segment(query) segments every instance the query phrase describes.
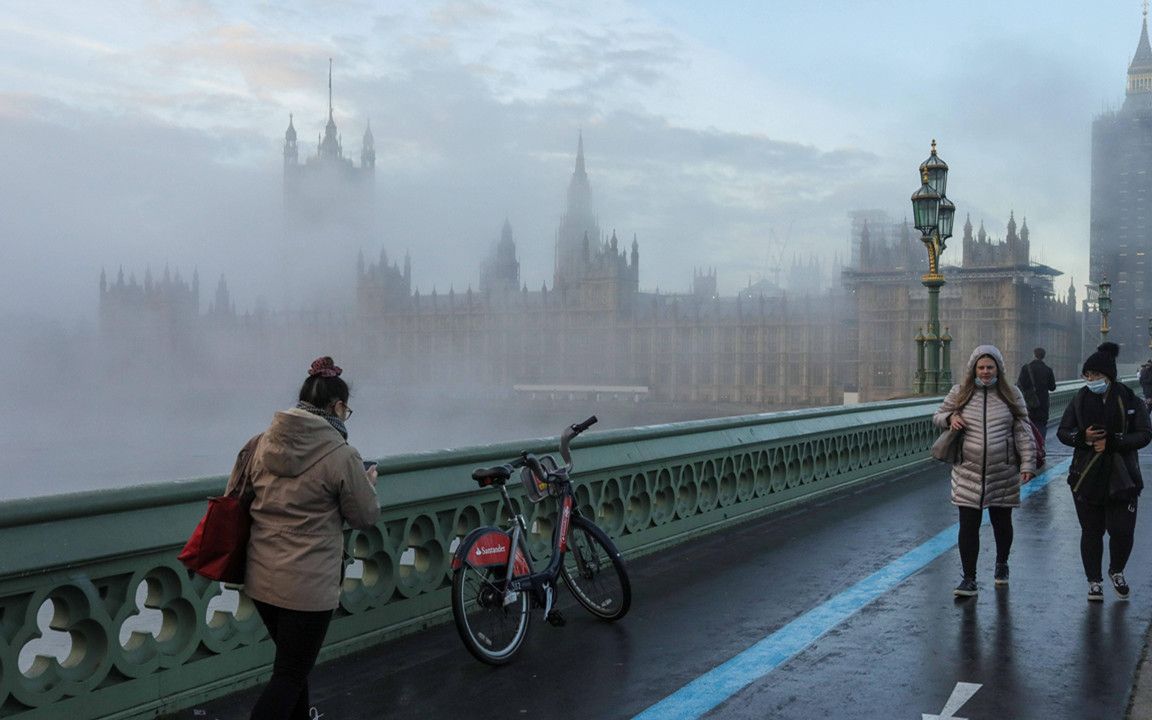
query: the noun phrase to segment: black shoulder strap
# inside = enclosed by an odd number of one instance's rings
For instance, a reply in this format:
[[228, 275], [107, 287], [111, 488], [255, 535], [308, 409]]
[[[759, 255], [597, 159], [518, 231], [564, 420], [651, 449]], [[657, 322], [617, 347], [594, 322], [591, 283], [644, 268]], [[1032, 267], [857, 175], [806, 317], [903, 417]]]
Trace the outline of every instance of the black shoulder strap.
[[1037, 387], [1035, 381], [1032, 368], [1032, 363], [1027, 363], [1025, 366], [1030, 381], [1031, 389], [1035, 392], [1037, 391]]

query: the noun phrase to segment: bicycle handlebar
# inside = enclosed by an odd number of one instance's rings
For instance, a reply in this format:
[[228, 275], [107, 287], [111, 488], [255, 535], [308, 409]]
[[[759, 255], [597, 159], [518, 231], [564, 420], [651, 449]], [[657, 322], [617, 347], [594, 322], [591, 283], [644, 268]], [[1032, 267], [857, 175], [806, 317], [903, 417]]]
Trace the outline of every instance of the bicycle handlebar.
[[[502, 484], [512, 475], [512, 471], [527, 466], [539, 477], [543, 478], [547, 475], [538, 459], [530, 453], [524, 452], [521, 456], [506, 464], [489, 468], [479, 468], [474, 471], [472, 477], [483, 487], [495, 484]], [[569, 446], [571, 440], [597, 422], [598, 418], [594, 415], [582, 422], [566, 427], [560, 436], [560, 452], [569, 472], [573, 468]]]
[[597, 416], [593, 415], [581, 423], [571, 426], [571, 429], [577, 434], [581, 433], [586, 430], [592, 425], [598, 422]]
[[586, 430], [598, 421], [597, 417], [593, 415], [581, 423], [571, 425], [563, 430], [560, 440], [560, 453], [566, 465], [571, 469], [572, 463], [569, 447], [570, 441], [575, 437]]

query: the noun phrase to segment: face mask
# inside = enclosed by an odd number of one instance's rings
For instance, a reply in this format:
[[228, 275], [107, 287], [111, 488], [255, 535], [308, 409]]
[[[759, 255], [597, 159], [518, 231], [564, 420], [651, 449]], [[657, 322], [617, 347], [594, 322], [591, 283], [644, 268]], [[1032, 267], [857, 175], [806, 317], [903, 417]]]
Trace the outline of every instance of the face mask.
[[987, 381], [983, 381], [978, 376], [975, 380], [975, 385], [978, 387], [992, 387], [996, 385], [998, 381], [998, 377], [993, 377]]
[[1085, 386], [1092, 392], [1096, 394], [1103, 394], [1108, 390], [1109, 382], [1105, 377], [1097, 380], [1086, 381]]

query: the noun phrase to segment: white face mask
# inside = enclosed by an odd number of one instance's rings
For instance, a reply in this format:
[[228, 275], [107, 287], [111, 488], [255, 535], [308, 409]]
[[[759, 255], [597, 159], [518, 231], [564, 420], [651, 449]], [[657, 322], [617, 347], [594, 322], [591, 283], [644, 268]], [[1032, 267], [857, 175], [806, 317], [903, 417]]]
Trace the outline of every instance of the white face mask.
[[996, 385], [998, 381], [998, 377], [993, 377], [986, 381], [983, 380], [976, 376], [975, 381], [975, 385], [978, 387], [992, 387]]

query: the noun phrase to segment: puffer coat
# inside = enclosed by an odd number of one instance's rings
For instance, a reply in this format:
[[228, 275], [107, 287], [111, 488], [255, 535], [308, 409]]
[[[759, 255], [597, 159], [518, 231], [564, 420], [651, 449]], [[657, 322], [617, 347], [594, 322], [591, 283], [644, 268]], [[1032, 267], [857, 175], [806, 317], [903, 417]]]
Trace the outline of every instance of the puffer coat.
[[[957, 401], [961, 385], [954, 385], [933, 417], [933, 424], [942, 429], [949, 428], [951, 415], [959, 412], [965, 423], [960, 461], [953, 465], [951, 476], [951, 500], [954, 505], [978, 508], [995, 507], [1017, 507], [1020, 503], [1020, 473], [1035, 473], [1035, 448], [1025, 409], [1025, 404], [1021, 391], [1010, 384], [1005, 387], [1010, 390], [1018, 409], [1018, 415], [1002, 399], [995, 386], [988, 388], [977, 387], [966, 405], [959, 407]], [[968, 362], [965, 377], [972, 377], [977, 360], [986, 354], [997, 362], [999, 383], [1008, 382], [1004, 374], [1004, 361], [998, 349], [990, 345], [981, 345], [974, 350]]]

